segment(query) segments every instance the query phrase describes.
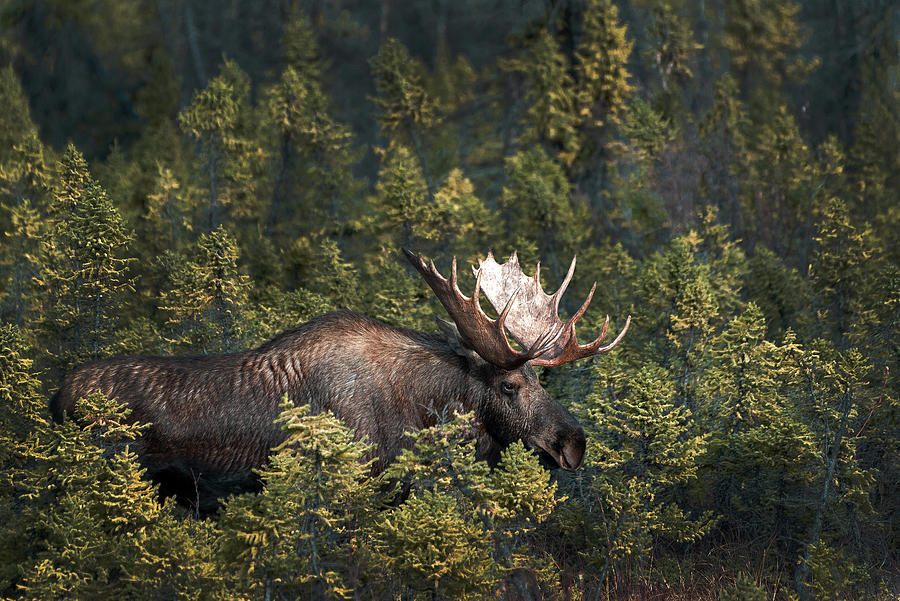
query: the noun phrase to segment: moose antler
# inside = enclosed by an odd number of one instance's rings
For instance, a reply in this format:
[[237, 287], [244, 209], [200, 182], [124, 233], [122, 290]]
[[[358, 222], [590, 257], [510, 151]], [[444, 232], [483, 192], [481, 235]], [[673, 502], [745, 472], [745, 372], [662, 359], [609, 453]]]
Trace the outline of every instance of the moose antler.
[[528, 350], [518, 351], [511, 347], [504, 331], [504, 325], [517, 297], [515, 291], [507, 300], [497, 320], [490, 319], [482, 310], [478, 299], [482, 276], [477, 274], [473, 297], [466, 297], [458, 287], [456, 259], [452, 260], [450, 279], [444, 278], [437, 270], [432, 260], [426, 265], [424, 259], [404, 248], [403, 252], [407, 258], [422, 275], [455, 322], [458, 329], [469, 345], [486, 361], [504, 369], [512, 370], [550, 350], [562, 330], [556, 329], [548, 330], [534, 337], [528, 345], [521, 345]]
[[526, 276], [522, 271], [515, 251], [504, 265], [499, 265], [494, 259], [493, 254], [489, 251], [487, 258], [479, 261], [479, 268], [473, 270], [485, 295], [494, 307], [507, 306], [505, 324], [514, 340], [525, 348], [542, 336], [544, 332], [559, 332], [553, 337], [552, 346], [531, 362], [536, 365], [557, 366], [578, 359], [607, 352], [616, 346], [623, 338], [630, 324], [630, 315], [618, 336], [609, 345], [601, 346], [607, 332], [609, 321], [607, 317], [599, 335], [593, 342], [585, 345], [578, 344], [575, 334], [575, 324], [583, 315], [590, 303], [596, 287], [596, 282], [581, 307], [564, 323], [558, 319], [559, 302], [573, 275], [576, 261], [574, 257], [562, 284], [551, 297], [542, 290], [540, 282], [540, 263], [538, 263], [533, 277]]
[[[526, 276], [521, 270], [515, 252], [503, 266], [496, 263], [491, 252], [473, 271], [476, 277], [475, 290], [471, 298], [464, 296], [458, 287], [456, 260], [452, 262], [450, 279], [443, 278], [430, 260], [427, 266], [424, 260], [404, 248], [405, 256], [422, 275], [451, 316], [462, 334], [479, 355], [487, 361], [505, 369], [514, 369], [529, 361], [536, 365], [555, 366], [581, 358], [609, 351], [621, 341], [630, 324], [630, 315], [623, 329], [614, 341], [606, 346], [601, 347], [608, 328], [609, 320], [608, 315], [599, 337], [588, 345], [577, 344], [574, 326], [587, 309], [596, 287], [596, 283], [580, 309], [565, 324], [558, 319], [559, 302], [572, 277], [575, 266], [574, 258], [564, 281], [556, 293], [550, 296], [543, 292], [539, 282], [540, 263], [537, 267], [533, 278]], [[481, 309], [478, 297], [481, 290], [500, 315], [496, 321], [489, 318]], [[504, 331], [504, 325], [510, 334], [527, 351], [517, 351], [511, 347]]]

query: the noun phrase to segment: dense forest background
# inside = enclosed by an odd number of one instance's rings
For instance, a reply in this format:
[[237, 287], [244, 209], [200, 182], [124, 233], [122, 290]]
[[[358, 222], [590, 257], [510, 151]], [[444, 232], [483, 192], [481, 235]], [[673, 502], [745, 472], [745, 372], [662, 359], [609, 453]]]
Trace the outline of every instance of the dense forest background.
[[[674, 0], [670, 2], [591, 0], [272, 0], [7, 0], [0, 5], [0, 580], [0, 596], [12, 599], [309, 599], [313, 598], [700, 599], [896, 599], [900, 588], [900, 405], [900, 7], [891, 0]], [[589, 442], [584, 468], [550, 476], [522, 446], [513, 445], [496, 471], [474, 461], [465, 415], [418, 434], [416, 452], [403, 455], [388, 475], [413, 475], [408, 502], [385, 510], [378, 499], [385, 486], [358, 461], [367, 448], [331, 417], [284, 405], [288, 443], [263, 470], [264, 493], [229, 498], [216, 519], [196, 519], [187, 508], [160, 502], [128, 443], [141, 433], [115, 398], [87, 397], [77, 423], [50, 424], [46, 402], [68, 370], [87, 359], [125, 354], [201, 354], [245, 349], [326, 310], [349, 307], [396, 325], [428, 329], [442, 309], [397, 252], [403, 245], [435, 258], [445, 273], [451, 256], [471, 262], [489, 250], [542, 264], [545, 289], [556, 289], [573, 254], [579, 266], [563, 311], [574, 311], [595, 279], [599, 290], [578, 331], [588, 338], [609, 312], [616, 330], [633, 315], [626, 340], [610, 354], [541, 373], [543, 383], [584, 424]]]

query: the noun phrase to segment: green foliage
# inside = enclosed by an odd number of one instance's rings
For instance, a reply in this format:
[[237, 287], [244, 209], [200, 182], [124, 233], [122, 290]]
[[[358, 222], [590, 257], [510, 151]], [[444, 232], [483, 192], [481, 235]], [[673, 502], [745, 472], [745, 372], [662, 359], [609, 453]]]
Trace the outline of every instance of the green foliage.
[[476, 522], [466, 519], [457, 512], [456, 502], [449, 494], [425, 490], [420, 496], [413, 494], [404, 504], [380, 521], [376, 531], [375, 550], [382, 553], [387, 567], [402, 580], [425, 583], [433, 593], [433, 597], [460, 599], [475, 597], [474, 592], [484, 592], [490, 582], [490, 568], [489, 539]]
[[773, 95], [777, 97], [778, 86], [786, 80], [803, 80], [817, 62], [808, 62], [796, 55], [806, 38], [796, 19], [801, 7], [790, 0], [730, 0], [724, 4], [726, 22], [721, 43], [728, 50], [731, 63], [744, 81], [744, 86], [757, 85], [757, 89], [776, 90]]
[[178, 348], [194, 349], [204, 353], [219, 351], [227, 352], [239, 349], [248, 335], [248, 327], [241, 316], [247, 304], [250, 281], [238, 269], [239, 250], [235, 240], [222, 226], [208, 234], [201, 234], [196, 245], [185, 253], [167, 251], [160, 259], [160, 267], [166, 275], [166, 286], [162, 292], [159, 303], [167, 318], [165, 324], [169, 333], [166, 337], [167, 342]]
[[592, 425], [589, 429], [587, 479], [589, 489], [566, 514], [562, 524], [566, 532], [586, 527], [587, 536], [596, 536], [602, 544], [593, 549], [583, 547], [580, 551], [584, 560], [603, 577], [609, 571], [627, 570], [629, 565], [641, 565], [658, 540], [695, 541], [710, 531], [715, 520], [710, 511], [691, 519], [678, 499], [682, 485], [696, 480], [700, 459], [707, 449], [707, 436], [696, 432], [690, 410], [675, 403], [676, 389], [665, 369], [651, 364], [640, 369], [621, 389], [620, 378], [606, 380], [607, 376], [600, 374], [598, 385], [586, 399], [587, 413]]
[[433, 124], [436, 117], [437, 107], [423, 86], [421, 73], [422, 65], [411, 57], [405, 47], [395, 39], [389, 39], [370, 62], [375, 83], [379, 93], [373, 100], [382, 111], [380, 119], [383, 128], [389, 132], [419, 127], [427, 128]]
[[681, 90], [694, 76], [693, 64], [696, 60], [696, 55], [703, 47], [695, 41], [689, 20], [678, 14], [671, 5], [666, 3], [653, 7], [653, 20], [647, 31], [655, 42], [645, 53], [651, 60], [656, 70], [661, 88], [657, 103], [662, 106], [663, 113], [670, 117], [677, 117], [684, 114], [681, 108]]
[[41, 269], [37, 277], [37, 284], [41, 294], [43, 331], [56, 342], [49, 350], [54, 366], [65, 369], [85, 360], [111, 354], [116, 334], [119, 315], [126, 302], [126, 296], [133, 288], [127, 273], [128, 266], [134, 259], [125, 255], [134, 235], [122, 218], [113, 201], [90, 175], [86, 161], [76, 147], [69, 145], [59, 165], [60, 175], [49, 207], [52, 223], [41, 242]]
[[[511, 241], [515, 246], [523, 239], [537, 245], [537, 252], [543, 257], [569, 256], [581, 247], [581, 242], [590, 233], [585, 231], [584, 223], [587, 217], [583, 207], [576, 205], [570, 194], [571, 185], [559, 164], [552, 160], [541, 147], [536, 146], [509, 157], [506, 162], [507, 180], [501, 199], [502, 205], [510, 216], [510, 231], [516, 234]], [[562, 276], [560, 265], [551, 265], [556, 276]]]
[[723, 592], [720, 597], [720, 601], [764, 601], [768, 598], [765, 590], [759, 587], [748, 574], [741, 572], [734, 583], [734, 587]]
[[6, 506], [13, 511], [17, 533], [4, 528], [5, 541], [22, 540], [10, 546], [17, 555], [8, 560], [17, 567], [16, 598], [27, 599], [117, 598], [138, 599], [160, 594], [173, 598], [187, 598], [193, 590], [204, 590], [211, 598], [217, 585], [214, 574], [189, 560], [208, 553], [208, 538], [204, 541], [204, 525], [176, 518], [171, 504], [160, 504], [157, 488], [147, 481], [130, 445], [144, 427], [128, 422], [128, 408], [98, 393], [77, 401], [76, 415], [83, 428], [70, 421], [61, 424], [40, 426], [20, 446], [27, 460], [16, 467], [16, 497], [27, 501]]
[[255, 160], [249, 132], [253, 126], [249, 106], [250, 80], [235, 62], [226, 61], [219, 76], [211, 80], [206, 88], [195, 93], [191, 104], [178, 115], [179, 127], [198, 144], [200, 161], [196, 174], [198, 184], [207, 198], [205, 214], [206, 230], [211, 231], [223, 223], [225, 208], [229, 211], [231, 219], [237, 220], [257, 214], [259, 209], [253, 188]]
[[[8, 2], [0, 6], [0, 483], [0, 598], [15, 599], [515, 598], [894, 599], [896, 590], [900, 465], [900, 245], [900, 128], [895, 6], [890, 2], [802, 4], [786, 0], [698, 2], [387, 2], [227, 3], [90, 0], [75, 2]], [[572, 317], [596, 280], [592, 304], [576, 325], [581, 344], [598, 335], [608, 312], [613, 333], [633, 316], [625, 340], [610, 354], [539, 372], [540, 381], [584, 426], [588, 442], [582, 468], [550, 473], [522, 442], [509, 444], [493, 469], [474, 458], [486, 442], [479, 425], [435, 404], [394, 463], [378, 476], [374, 450], [333, 417], [286, 404], [280, 423], [288, 440], [258, 469], [263, 492], [227, 498], [219, 515], [200, 520], [161, 498], [139, 464], [143, 426], [132, 422], [125, 400], [93, 395], [77, 402], [76, 420], [50, 424], [46, 400], [74, 364], [115, 354], [198, 354], [245, 349], [333, 309], [354, 309], [391, 324], [426, 331], [444, 310], [399, 252], [402, 246], [434, 258], [443, 273], [455, 255], [464, 292], [473, 289], [468, 266], [492, 248], [499, 259], [516, 249], [523, 264], [541, 260], [544, 289], [555, 290], [574, 254], [579, 268], [559, 306], [561, 318]]]
[[[411, 497], [401, 506], [388, 512], [376, 527], [375, 546], [377, 557], [391, 564], [395, 572], [390, 576], [402, 581], [422, 582], [436, 595], [458, 598], [487, 593], [499, 575], [511, 575], [524, 568], [552, 578], [554, 571], [547, 566], [539, 544], [548, 518], [561, 500], [556, 496], [556, 487], [535, 456], [518, 442], [503, 451], [499, 464], [492, 472], [484, 462], [475, 460], [476, 430], [470, 415], [456, 415], [450, 422], [442, 415], [436, 416], [439, 424], [416, 433], [413, 449], [405, 449], [384, 474], [405, 483]], [[414, 585], [413, 590], [422, 590], [420, 585]]]
[[577, 93], [567, 60], [554, 36], [544, 30], [528, 45], [520, 58], [509, 60], [501, 64], [504, 69], [523, 74], [526, 81], [526, 99], [530, 106], [523, 117], [524, 133], [519, 142], [525, 145], [536, 142], [543, 142], [558, 148], [558, 156], [565, 164], [571, 164], [579, 152], [578, 127], [583, 119], [579, 111]]
[[341, 221], [347, 219], [346, 208], [362, 190], [364, 183], [355, 179], [351, 168], [359, 158], [359, 153], [353, 149], [354, 137], [348, 127], [334, 120], [331, 100], [323, 89], [321, 72], [314, 33], [308, 20], [298, 17], [289, 22], [284, 41], [287, 64], [277, 83], [269, 88], [263, 101], [266, 127], [274, 126], [265, 143], [268, 160], [267, 176], [271, 178], [271, 203], [267, 225], [267, 232], [291, 238], [301, 233], [313, 233], [313, 225], [320, 227], [325, 223], [329, 231], [340, 230]]
[[367, 528], [375, 518], [376, 506], [371, 500], [377, 495], [380, 479], [369, 477], [371, 445], [353, 440], [353, 432], [329, 414], [310, 415], [308, 406], [294, 407], [285, 397], [280, 422], [287, 438], [277, 449], [270, 464], [259, 471], [264, 483], [263, 493], [230, 498], [223, 510], [220, 523], [221, 533], [217, 545], [223, 559], [233, 572], [233, 583], [246, 597], [347, 598], [358, 588], [366, 559]]
[[635, 87], [630, 81], [630, 74], [626, 66], [634, 43], [626, 39], [627, 25], [620, 24], [617, 6], [608, 0], [590, 0], [585, 8], [584, 33], [576, 52], [577, 62], [579, 104], [582, 114], [590, 117], [593, 126], [600, 127], [608, 123], [616, 123]]

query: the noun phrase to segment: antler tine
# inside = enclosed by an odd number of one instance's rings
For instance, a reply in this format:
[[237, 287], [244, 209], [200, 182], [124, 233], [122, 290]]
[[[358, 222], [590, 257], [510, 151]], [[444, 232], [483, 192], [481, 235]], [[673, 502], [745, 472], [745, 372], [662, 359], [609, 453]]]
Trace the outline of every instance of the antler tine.
[[[596, 289], [596, 283], [595, 281], [585, 300], [582, 304], [580, 308], [573, 314], [567, 322], [567, 325], [572, 324], [574, 327], [574, 323], [580, 319], [586, 311], [592, 300], [593, 295]], [[608, 322], [608, 315], [607, 320]]]
[[480, 292], [482, 275], [480, 271], [476, 274], [476, 278], [474, 290], [472, 297], [480, 312], [481, 311], [480, 304], [478, 300]]
[[[501, 313], [498, 318], [497, 323], [499, 328], [502, 329], [504, 323], [515, 300], [518, 295], [519, 291], [516, 291], [509, 300]], [[476, 280], [476, 284], [479, 282]]]
[[461, 296], [463, 296], [461, 291], [458, 286], [458, 277], [457, 264], [456, 257], [454, 256], [451, 263], [451, 272], [450, 281], [453, 291]]
[[531, 346], [528, 352], [536, 357], [541, 355], [552, 349], [554, 345], [563, 333], [564, 329], [561, 327], [557, 327], [546, 332], [537, 339]]
[[[555, 312], [558, 312], [559, 303], [573, 276], [576, 264], [576, 257], [574, 254], [571, 263], [567, 273], [562, 283], [553, 296], [553, 308]], [[586, 305], [583, 305], [582, 314], [584, 309], [586, 309]], [[593, 295], [593, 288], [589, 297]], [[595, 282], [594, 286], [596, 286]]]
[[[626, 324], [621, 331], [613, 341], [608, 345], [597, 350], [597, 354], [599, 354], [607, 352], [616, 346], [622, 340], [630, 325], [631, 320], [631, 316], [629, 315], [626, 320]], [[605, 328], [604, 333], [605, 335]]]
[[609, 317], [610, 316], [606, 315], [604, 323], [602, 327], [599, 336], [595, 340], [588, 344], [583, 346], [586, 348], [597, 348], [602, 342], [605, 338], [608, 330], [609, 324]]

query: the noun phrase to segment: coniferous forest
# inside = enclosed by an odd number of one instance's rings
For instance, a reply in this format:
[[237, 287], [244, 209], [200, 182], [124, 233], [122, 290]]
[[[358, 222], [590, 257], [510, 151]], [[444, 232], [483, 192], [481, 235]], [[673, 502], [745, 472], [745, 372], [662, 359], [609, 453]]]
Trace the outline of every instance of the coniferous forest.
[[[0, 598], [13, 600], [564, 599], [788, 600], [897, 599], [900, 586], [900, 9], [893, 0], [409, 0], [228, 0], [7, 0], [0, 7]], [[610, 353], [538, 371], [542, 385], [578, 419], [588, 439], [584, 463], [577, 471], [547, 471], [521, 442], [507, 447], [495, 469], [475, 459], [472, 415], [443, 415], [435, 427], [409, 433], [411, 446], [382, 474], [371, 473], [369, 445], [334, 417], [285, 400], [279, 423], [288, 438], [259, 470], [263, 492], [230, 496], [211, 517], [160, 495], [134, 450], [144, 429], [121, 400], [93, 393], [79, 401], [74, 419], [53, 422], [47, 404], [68, 371], [92, 359], [130, 355], [203, 355], [249, 349], [320, 314], [343, 307], [398, 326], [433, 332], [445, 310], [399, 250], [406, 247], [433, 259], [444, 275], [457, 256], [463, 292], [474, 290], [470, 268], [491, 249], [500, 260], [516, 251], [529, 276], [539, 259], [544, 290], [556, 290], [575, 254], [579, 265], [559, 312], [571, 316], [597, 281], [593, 302], [578, 324], [579, 339], [593, 339], [609, 313], [613, 333], [633, 318], [625, 339]], [[407, 487], [404, 502], [390, 500], [397, 486]]]

